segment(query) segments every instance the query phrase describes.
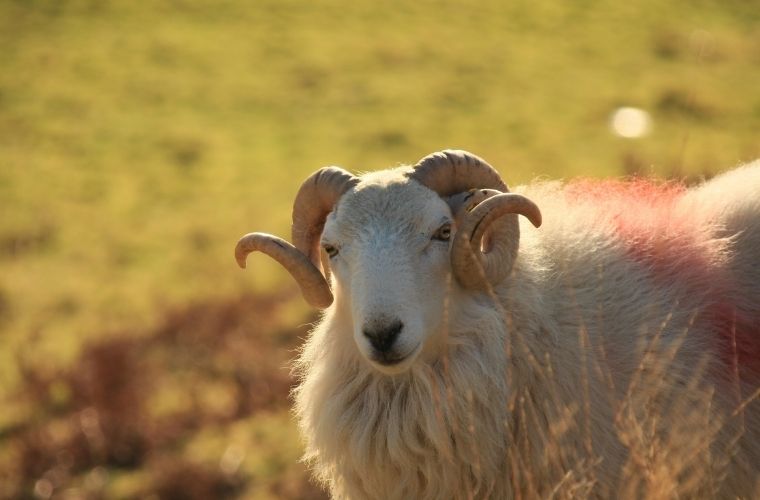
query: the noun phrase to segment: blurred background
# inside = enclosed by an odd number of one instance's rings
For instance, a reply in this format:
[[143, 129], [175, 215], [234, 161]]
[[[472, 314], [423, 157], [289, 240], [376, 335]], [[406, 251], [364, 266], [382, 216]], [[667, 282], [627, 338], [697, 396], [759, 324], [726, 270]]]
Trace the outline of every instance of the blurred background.
[[160, 0], [142, 2], [93, 0], [0, 0], [0, 498], [323, 498], [298, 460], [301, 442], [289, 410], [289, 362], [314, 318], [283, 270], [264, 256], [252, 256], [246, 273], [236, 267], [231, 253], [238, 236], [257, 229], [289, 237], [290, 204], [301, 181], [316, 168], [333, 163], [357, 172], [412, 162], [433, 151], [450, 147], [468, 149], [491, 162], [511, 185], [542, 177], [652, 175], [696, 180], [760, 157], [760, 3], [756, 0], [526, 1], [448, 1]]

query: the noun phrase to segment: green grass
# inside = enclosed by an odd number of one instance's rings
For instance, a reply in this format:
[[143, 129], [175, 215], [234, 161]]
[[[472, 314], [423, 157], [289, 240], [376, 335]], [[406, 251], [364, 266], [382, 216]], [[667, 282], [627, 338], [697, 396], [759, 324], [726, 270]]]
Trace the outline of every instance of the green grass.
[[[692, 175], [723, 170], [760, 155], [760, 10], [755, 2], [729, 1], [550, 2], [356, 1], [173, 1], [127, 2], [0, 0], [0, 368], [1, 392], [14, 388], [19, 377], [14, 358], [20, 349], [49, 364], [66, 366], [88, 340], [116, 330], [147, 328], [167, 306], [292, 285], [282, 271], [264, 257], [254, 257], [248, 272], [237, 270], [231, 255], [236, 238], [253, 229], [287, 235], [292, 198], [303, 177], [322, 165], [338, 164], [353, 170], [371, 170], [413, 160], [446, 146], [469, 149], [491, 161], [512, 185], [535, 177], [610, 176], [632, 171]], [[608, 126], [611, 111], [626, 104], [650, 111], [654, 125], [651, 135], [635, 141], [614, 137]], [[297, 304], [293, 318], [306, 309]]]

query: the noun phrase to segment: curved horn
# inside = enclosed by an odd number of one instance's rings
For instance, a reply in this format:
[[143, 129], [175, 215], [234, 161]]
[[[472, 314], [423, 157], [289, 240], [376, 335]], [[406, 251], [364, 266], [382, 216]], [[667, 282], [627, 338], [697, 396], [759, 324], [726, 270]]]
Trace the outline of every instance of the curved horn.
[[238, 242], [235, 248], [235, 257], [238, 264], [241, 268], [245, 268], [247, 256], [253, 251], [260, 251], [275, 259], [291, 274], [298, 284], [304, 297], [312, 306], [322, 309], [326, 308], [333, 302], [333, 296], [327, 282], [322, 274], [302, 252], [286, 241], [275, 236], [263, 233], [249, 233], [242, 237]]
[[482, 251], [484, 235], [496, 220], [508, 214], [518, 214], [526, 216], [535, 227], [540, 227], [542, 220], [540, 211], [535, 203], [522, 195], [511, 193], [503, 193], [497, 194], [484, 190], [483, 194], [490, 197], [473, 208], [465, 217], [454, 238], [451, 253], [451, 261], [454, 274], [463, 287], [473, 289], [484, 288], [484, 279], [492, 285], [498, 283], [508, 275], [516, 258], [519, 229], [515, 216], [504, 222], [507, 226], [499, 237], [505, 239], [506, 243], [493, 245], [492, 249], [486, 253]]
[[[490, 251], [483, 253], [483, 236], [495, 220], [508, 213], [525, 215], [536, 225], [540, 224], [540, 212], [535, 204], [523, 196], [509, 194], [508, 188], [494, 168], [478, 156], [462, 150], [446, 150], [423, 157], [408, 175], [445, 198], [450, 197], [458, 207], [451, 206], [456, 213], [466, 204], [465, 215], [460, 212], [456, 214], [457, 222], [463, 221], [454, 239], [451, 256], [452, 268], [457, 279], [464, 288], [481, 289], [486, 285], [481, 277], [484, 273], [491, 285], [497, 283], [508, 275], [516, 258], [519, 241], [519, 226], [515, 216], [507, 217], [499, 221], [499, 230], [490, 232], [498, 234]], [[454, 195], [468, 191], [474, 188], [481, 190], [472, 199], [467, 195], [460, 197]], [[485, 198], [490, 198], [473, 209], [474, 205]]]
[[474, 188], [486, 188], [495, 189], [505, 193], [509, 190], [503, 181], [496, 170], [485, 161], [477, 156], [468, 152], [460, 150], [445, 150], [428, 155], [417, 162], [409, 176], [437, 193], [442, 197], [450, 196]]
[[333, 296], [325, 277], [320, 271], [320, 255], [318, 243], [326, 217], [342, 194], [359, 182], [358, 178], [338, 167], [324, 167], [313, 174], [302, 183], [294, 201], [292, 233], [295, 246], [276, 236], [263, 233], [250, 233], [242, 237], [238, 242], [235, 249], [235, 257], [240, 267], [245, 268], [247, 255], [254, 251], [261, 251], [278, 261], [296, 280], [305, 299], [313, 306], [319, 308], [327, 308], [333, 302]]
[[296, 196], [293, 207], [292, 222], [292, 237], [295, 247], [308, 257], [315, 267], [319, 270], [320, 264], [319, 239], [328, 213], [332, 210], [340, 197], [359, 182], [358, 178], [346, 171], [338, 167], [322, 167], [303, 182]]

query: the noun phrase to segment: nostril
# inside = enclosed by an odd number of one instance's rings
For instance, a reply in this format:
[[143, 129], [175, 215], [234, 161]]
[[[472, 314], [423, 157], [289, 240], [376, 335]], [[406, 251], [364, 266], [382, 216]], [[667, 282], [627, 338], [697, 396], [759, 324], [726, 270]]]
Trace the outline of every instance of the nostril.
[[377, 350], [381, 352], [386, 352], [390, 350], [398, 336], [402, 330], [404, 325], [401, 321], [397, 320], [380, 325], [365, 326], [363, 333], [369, 340], [371, 345]]

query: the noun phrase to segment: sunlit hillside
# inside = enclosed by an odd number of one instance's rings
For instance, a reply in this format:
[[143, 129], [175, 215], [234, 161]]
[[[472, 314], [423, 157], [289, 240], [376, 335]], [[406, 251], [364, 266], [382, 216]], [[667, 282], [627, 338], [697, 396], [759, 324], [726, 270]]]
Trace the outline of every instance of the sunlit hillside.
[[[288, 371], [285, 366], [313, 318], [285, 274], [264, 257], [253, 257], [246, 273], [236, 268], [231, 251], [239, 235], [254, 230], [288, 235], [291, 201], [302, 179], [318, 167], [333, 163], [358, 172], [409, 162], [447, 146], [467, 149], [489, 160], [512, 185], [540, 177], [611, 176], [642, 174], [699, 178], [760, 156], [760, 9], [755, 1], [528, 2], [374, 1], [186, 1], [0, 0], [0, 398], [0, 497], [47, 498], [75, 487], [81, 498], [120, 498], [172, 491], [172, 478], [193, 475], [217, 497], [298, 498], [317, 493], [298, 464], [299, 438], [287, 410]], [[623, 106], [644, 110], [650, 121], [638, 138], [624, 138], [611, 127], [612, 114]], [[104, 390], [136, 412], [130, 424], [118, 419], [102, 425], [113, 452], [87, 433], [95, 419], [122, 412], [97, 393]], [[129, 376], [113, 376], [115, 386], [93, 387], [115, 363]], [[271, 399], [248, 401], [250, 391], [272, 391]], [[117, 450], [125, 431], [130, 436], [126, 456]]]

